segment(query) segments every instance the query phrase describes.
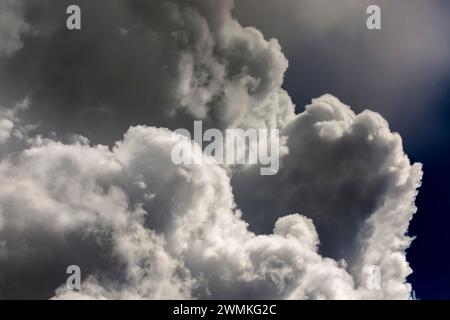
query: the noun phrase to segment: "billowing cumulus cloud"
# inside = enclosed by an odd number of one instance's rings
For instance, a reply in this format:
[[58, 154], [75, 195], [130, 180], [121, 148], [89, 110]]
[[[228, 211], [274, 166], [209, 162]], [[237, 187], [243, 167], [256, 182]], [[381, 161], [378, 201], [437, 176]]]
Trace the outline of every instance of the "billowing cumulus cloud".
[[[57, 292], [58, 298], [262, 298], [352, 298], [377, 297], [382, 292], [366, 290], [364, 282], [359, 286], [354, 274], [340, 263], [318, 254], [319, 239], [313, 221], [297, 214], [278, 218], [272, 235], [256, 235], [249, 231], [234, 203], [229, 180], [225, 169], [215, 165], [182, 167], [173, 165], [170, 160], [170, 150], [181, 137], [175, 139], [169, 130], [134, 126], [112, 150], [102, 146], [90, 146], [77, 143], [66, 145], [52, 140], [36, 139], [31, 146], [11, 159], [3, 160], [0, 171], [3, 183], [0, 190], [2, 225], [2, 272], [1, 277], [3, 297], [13, 297], [30, 286], [23, 274], [38, 273], [54, 288], [63, 282], [63, 266], [77, 262], [87, 274], [81, 292], [66, 291], [64, 284]], [[386, 297], [407, 298], [409, 291], [394, 260], [394, 266], [389, 265], [388, 271], [395, 270], [394, 275], [387, 277]], [[382, 254], [368, 244], [370, 249], [363, 254], [366, 259], [373, 260], [365, 254]], [[37, 293], [45, 297], [53, 294], [50, 290]]]
[[[368, 265], [386, 266], [386, 273], [395, 263], [398, 273], [398, 280], [406, 277], [410, 272], [405, 259], [404, 250], [409, 246], [410, 240], [405, 234], [412, 215], [416, 210], [413, 204], [421, 178], [421, 166], [417, 164], [412, 166], [403, 151], [401, 137], [390, 131], [387, 122], [378, 114], [369, 111], [365, 111], [357, 115], [333, 96], [327, 95], [315, 100], [284, 129], [288, 139], [289, 154], [284, 158], [279, 174], [272, 177], [259, 176], [256, 169], [239, 172], [233, 177], [236, 199], [252, 229], [258, 232], [268, 232], [271, 223], [281, 216], [293, 212], [302, 212], [313, 220], [321, 236], [321, 253], [339, 260], [343, 258], [351, 269], [361, 271]], [[250, 188], [253, 192], [244, 192]]]
[[[215, 298], [329, 299], [408, 299], [412, 292], [406, 278], [410, 271], [404, 252], [411, 241], [405, 234], [415, 209], [414, 202], [421, 177], [421, 165], [412, 165], [403, 151], [401, 139], [379, 114], [368, 111], [358, 114], [329, 94], [313, 101], [303, 113], [296, 115], [289, 95], [281, 88], [288, 63], [277, 40], [266, 40], [256, 28], [243, 28], [232, 15], [233, 1], [221, 1], [219, 5], [206, 1], [101, 1], [102, 6], [88, 1], [79, 1], [83, 14], [83, 30], [75, 33], [65, 30], [65, 1], [36, 3], [21, 0], [21, 22], [34, 30], [18, 39], [24, 44], [0, 59], [0, 76], [0, 104], [13, 107], [0, 109], [0, 298], [106, 299]], [[191, 130], [194, 119], [216, 128], [278, 128], [284, 141], [279, 175], [262, 178], [257, 167], [228, 168], [217, 165], [175, 165], [171, 160], [171, 150], [178, 143], [192, 143], [170, 130], [180, 126]], [[81, 266], [83, 278], [81, 291], [70, 291], [65, 287], [67, 265]], [[381, 273], [380, 289], [367, 287], [370, 276], [366, 268], [378, 267]], [[193, 156], [202, 156], [198, 147]]]

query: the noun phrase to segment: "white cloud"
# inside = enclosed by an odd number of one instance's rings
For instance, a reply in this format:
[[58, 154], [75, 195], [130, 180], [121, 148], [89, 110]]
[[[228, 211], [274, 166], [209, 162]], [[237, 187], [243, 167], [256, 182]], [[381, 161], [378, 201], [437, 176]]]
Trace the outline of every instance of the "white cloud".
[[[296, 214], [278, 219], [272, 235], [256, 235], [248, 231], [239, 210], [235, 208], [229, 178], [225, 170], [216, 165], [176, 166], [170, 162], [170, 152], [176, 141], [169, 130], [135, 126], [129, 130], [121, 141], [111, 150], [103, 146], [90, 146], [77, 143], [70, 145], [44, 139], [18, 154], [14, 160], [4, 159], [0, 165], [0, 175], [3, 182], [0, 188], [1, 213], [4, 232], [1, 239], [5, 244], [1, 257], [3, 262], [13, 264], [17, 259], [25, 269], [38, 256], [50, 265], [62, 265], [76, 262], [82, 266], [89, 264], [81, 293], [68, 292], [63, 285], [57, 292], [56, 298], [207, 298], [297, 298], [330, 299], [372, 297], [408, 298], [409, 292], [404, 286], [404, 273], [387, 258], [385, 262], [396, 271], [388, 280], [388, 292], [370, 292], [358, 284], [352, 271], [334, 260], [318, 255], [319, 238], [312, 221]], [[94, 259], [76, 245], [81, 239], [101, 253]], [[1, 280], [16, 279], [23, 270], [18, 269], [3, 271]], [[393, 255], [398, 254], [398, 261], [405, 264], [402, 247], [393, 248]], [[367, 245], [371, 256], [385, 252], [376, 252], [377, 240]], [[398, 236], [398, 230], [406, 226], [399, 217], [399, 227], [388, 231], [392, 237]], [[410, 192], [415, 189], [415, 185], [409, 185]], [[385, 221], [380, 212], [378, 219]], [[150, 192], [154, 197], [145, 197]]]

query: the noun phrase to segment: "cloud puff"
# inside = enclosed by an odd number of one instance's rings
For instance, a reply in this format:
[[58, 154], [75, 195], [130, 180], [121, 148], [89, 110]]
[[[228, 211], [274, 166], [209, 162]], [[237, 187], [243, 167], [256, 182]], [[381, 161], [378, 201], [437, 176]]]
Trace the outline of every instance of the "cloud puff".
[[0, 144], [1, 144], [7, 141], [10, 136], [12, 130], [14, 125], [13, 124], [10, 120], [5, 119], [1, 119], [0, 122]]

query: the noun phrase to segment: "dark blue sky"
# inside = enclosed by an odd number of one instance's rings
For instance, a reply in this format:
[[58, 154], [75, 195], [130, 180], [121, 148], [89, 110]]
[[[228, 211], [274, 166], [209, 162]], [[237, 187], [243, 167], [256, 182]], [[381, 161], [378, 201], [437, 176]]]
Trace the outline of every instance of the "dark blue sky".
[[[404, 136], [405, 149], [413, 161], [421, 161], [424, 165], [424, 177], [417, 201], [418, 211], [411, 224], [410, 233], [417, 236], [408, 252], [408, 259], [414, 272], [409, 278], [418, 297], [424, 299], [450, 299], [450, 234], [449, 230], [450, 218], [450, 182], [450, 154], [448, 149], [450, 145], [449, 121], [450, 117], [450, 81], [442, 81], [443, 95], [436, 98], [434, 115], [427, 120], [429, 125], [426, 131], [418, 127], [416, 135], [410, 134]], [[418, 135], [422, 135], [422, 139], [417, 139]]]

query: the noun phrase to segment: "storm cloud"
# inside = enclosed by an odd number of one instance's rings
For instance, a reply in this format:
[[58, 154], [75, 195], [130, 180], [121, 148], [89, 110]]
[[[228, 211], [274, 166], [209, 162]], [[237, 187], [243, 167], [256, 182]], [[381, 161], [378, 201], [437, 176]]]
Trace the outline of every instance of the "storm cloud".
[[[5, 93], [0, 104], [10, 104], [28, 94], [33, 101], [33, 108], [29, 113], [30, 121], [41, 122], [41, 132], [80, 133], [95, 141], [110, 144], [119, 139], [130, 124], [148, 124], [173, 128], [188, 127], [194, 119], [201, 119], [212, 127], [225, 128], [237, 126], [276, 127], [284, 124], [294, 115], [291, 100], [281, 87], [283, 76], [288, 64], [276, 40], [266, 41], [261, 33], [253, 28], [244, 28], [230, 16], [233, 2], [228, 0], [212, 5], [205, 1], [178, 2], [162, 1], [135, 1], [103, 2], [79, 1], [83, 16], [83, 26], [80, 32], [71, 32], [65, 28], [65, 9], [71, 1], [52, 1], [39, 4], [25, 1], [23, 7], [33, 33], [21, 39], [27, 49], [18, 52], [11, 58], [0, 62], [1, 73], [0, 82]], [[18, 79], [11, 83], [11, 75]]]

